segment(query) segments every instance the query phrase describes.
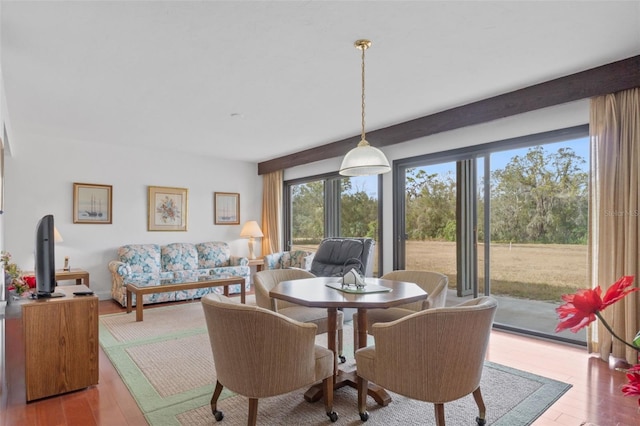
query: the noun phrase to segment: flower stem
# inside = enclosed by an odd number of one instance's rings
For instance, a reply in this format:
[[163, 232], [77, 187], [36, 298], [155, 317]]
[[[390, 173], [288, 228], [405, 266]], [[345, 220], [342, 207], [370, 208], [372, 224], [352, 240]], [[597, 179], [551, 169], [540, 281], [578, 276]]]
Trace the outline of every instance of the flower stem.
[[596, 310], [595, 314], [600, 320], [605, 327], [611, 334], [611, 335], [624, 344], [637, 351], [640, 352], [640, 347], [638, 347], [634, 345], [627, 342], [619, 337], [613, 330], [605, 320], [598, 310], [597, 312]]

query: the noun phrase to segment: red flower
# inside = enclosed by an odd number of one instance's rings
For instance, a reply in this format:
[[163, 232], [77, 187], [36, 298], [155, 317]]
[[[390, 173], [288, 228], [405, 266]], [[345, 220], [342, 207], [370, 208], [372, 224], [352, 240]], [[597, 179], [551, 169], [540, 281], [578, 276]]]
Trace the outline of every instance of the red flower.
[[581, 289], [572, 295], [563, 295], [562, 298], [566, 303], [555, 310], [561, 319], [555, 331], [558, 332], [568, 328], [575, 333], [592, 322], [596, 319], [596, 313], [600, 311], [623, 298], [627, 295], [640, 289], [631, 287], [634, 277], [632, 276], [624, 276], [608, 288], [603, 298], [601, 298], [601, 289], [599, 285], [594, 289]]
[[24, 276], [23, 278], [24, 282], [28, 285], [29, 288], [35, 288], [36, 286], [36, 280], [35, 276]]
[[[638, 364], [627, 370], [627, 377], [630, 382], [622, 387], [622, 392], [627, 396], [640, 396], [640, 364]], [[640, 398], [637, 403], [640, 405]]]
[[602, 309], [603, 309], [624, 298], [628, 294], [640, 290], [640, 288], [634, 288], [630, 286], [633, 284], [634, 276], [623, 276], [617, 281], [612, 285], [608, 289], [603, 300], [603, 304]]

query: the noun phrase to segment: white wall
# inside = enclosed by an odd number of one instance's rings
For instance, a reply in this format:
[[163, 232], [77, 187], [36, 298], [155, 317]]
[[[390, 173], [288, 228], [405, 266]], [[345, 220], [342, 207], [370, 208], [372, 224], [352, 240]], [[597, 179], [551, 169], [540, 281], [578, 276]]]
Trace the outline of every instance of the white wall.
[[[247, 219], [261, 221], [262, 178], [257, 175], [257, 165], [253, 163], [214, 159], [173, 152], [166, 153], [60, 140], [53, 140], [39, 136], [28, 136], [27, 140], [14, 141], [14, 156], [5, 159], [5, 183], [4, 246], [13, 256], [17, 264], [25, 270], [33, 270], [33, 255], [36, 224], [43, 215], [52, 214], [64, 241], [56, 245], [56, 268], [62, 268], [65, 255], [69, 256], [71, 268], [83, 268], [90, 272], [91, 288], [103, 299], [110, 298], [111, 278], [106, 265], [115, 258], [118, 246], [130, 243], [155, 243], [221, 241], [230, 242], [233, 255], [248, 255], [247, 241], [239, 238], [241, 227]], [[147, 189], [149, 185], [188, 188], [188, 232], [147, 232]], [[113, 185], [112, 224], [73, 224], [72, 208], [73, 200], [73, 182]], [[240, 194], [240, 225], [214, 225], [213, 212], [213, 192], [234, 192]]]
[[[382, 148], [389, 161], [407, 158], [481, 144], [532, 134], [586, 124], [589, 120], [589, 99], [574, 102], [543, 109], [482, 124], [458, 129]], [[392, 270], [393, 238], [393, 190], [392, 173], [388, 173], [383, 176], [383, 249], [384, 257], [382, 267], [384, 272]], [[336, 158], [296, 167], [285, 170], [284, 179], [287, 180], [337, 171], [340, 166], [342, 158]]]

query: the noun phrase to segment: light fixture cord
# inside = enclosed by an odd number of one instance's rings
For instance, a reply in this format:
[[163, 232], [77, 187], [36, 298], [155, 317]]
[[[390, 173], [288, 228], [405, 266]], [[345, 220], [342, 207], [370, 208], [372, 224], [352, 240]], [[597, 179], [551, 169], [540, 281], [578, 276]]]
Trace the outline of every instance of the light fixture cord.
[[361, 47], [362, 53], [362, 66], [361, 64], [362, 72], [362, 83], [361, 88], [362, 92], [361, 99], [361, 121], [362, 125], [361, 136], [361, 141], [365, 141], [365, 51], [367, 48], [366, 44]]

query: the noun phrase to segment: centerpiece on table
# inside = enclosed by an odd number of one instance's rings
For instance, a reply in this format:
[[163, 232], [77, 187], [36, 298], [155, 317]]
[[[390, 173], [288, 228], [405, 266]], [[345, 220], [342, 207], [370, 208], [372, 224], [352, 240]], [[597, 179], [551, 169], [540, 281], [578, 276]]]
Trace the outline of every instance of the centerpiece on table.
[[[602, 290], [599, 285], [593, 289], [580, 289], [575, 294], [563, 295], [562, 298], [566, 303], [555, 309], [561, 319], [555, 331], [557, 332], [567, 329], [575, 333], [598, 318], [613, 337], [640, 353], [640, 331], [635, 337], [632, 343], [627, 342], [618, 336], [602, 316], [601, 311], [630, 294], [640, 289], [632, 287], [634, 276], [623, 276], [608, 288], [605, 294], [601, 298]], [[640, 396], [640, 363], [626, 370], [628, 383], [622, 387], [622, 392], [628, 396]]]

